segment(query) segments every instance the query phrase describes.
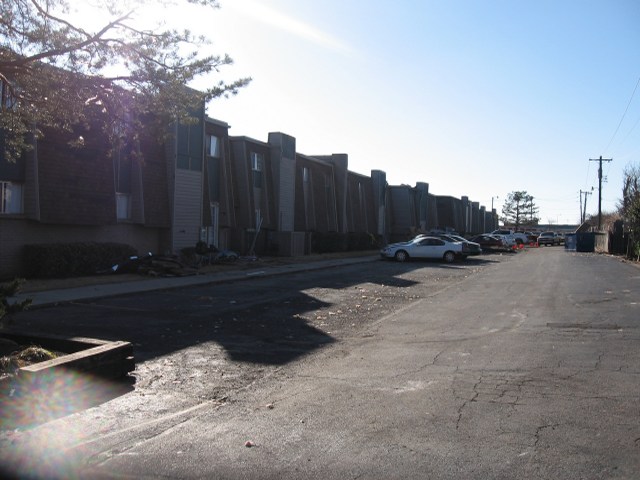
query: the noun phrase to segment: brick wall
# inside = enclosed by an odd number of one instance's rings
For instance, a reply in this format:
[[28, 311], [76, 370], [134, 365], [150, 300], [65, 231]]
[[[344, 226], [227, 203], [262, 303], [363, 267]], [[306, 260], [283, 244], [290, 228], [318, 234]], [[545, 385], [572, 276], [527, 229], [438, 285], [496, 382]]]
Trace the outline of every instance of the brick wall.
[[167, 230], [159, 228], [147, 228], [137, 225], [125, 224], [102, 226], [58, 225], [44, 224], [29, 220], [4, 218], [0, 217], [0, 281], [23, 275], [23, 245], [34, 243], [62, 243], [88, 241], [124, 243], [133, 246], [141, 255], [147, 252], [158, 253], [164, 253], [164, 245], [166, 241]]
[[105, 142], [100, 131], [94, 129], [76, 132], [85, 139], [85, 148], [69, 148], [68, 141], [74, 136], [57, 132], [46, 132], [45, 138], [38, 142], [37, 151], [40, 215], [40, 220], [45, 223], [73, 225], [103, 225], [116, 223], [116, 207], [113, 164], [107, 153]]

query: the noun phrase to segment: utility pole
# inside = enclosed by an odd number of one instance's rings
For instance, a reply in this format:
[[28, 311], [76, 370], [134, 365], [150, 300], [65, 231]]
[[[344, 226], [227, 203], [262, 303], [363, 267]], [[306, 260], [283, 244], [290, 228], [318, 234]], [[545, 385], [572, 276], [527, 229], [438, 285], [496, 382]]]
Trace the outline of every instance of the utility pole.
[[[587, 195], [589, 195], [593, 193], [590, 191], [584, 191], [580, 190], [580, 213], [581, 223], [584, 223], [586, 219], [586, 215]], [[583, 209], [582, 196], [584, 193], [584, 207]]]
[[595, 161], [599, 162], [598, 176], [599, 182], [599, 189], [598, 212], [598, 230], [602, 229], [601, 228], [602, 220], [601, 204], [602, 196], [602, 163], [603, 161], [611, 163], [612, 159], [603, 159], [601, 155], [598, 159], [589, 159], [589, 161]]
[[584, 223], [582, 212], [583, 208], [582, 210], [582, 190], [580, 190], [580, 224]]

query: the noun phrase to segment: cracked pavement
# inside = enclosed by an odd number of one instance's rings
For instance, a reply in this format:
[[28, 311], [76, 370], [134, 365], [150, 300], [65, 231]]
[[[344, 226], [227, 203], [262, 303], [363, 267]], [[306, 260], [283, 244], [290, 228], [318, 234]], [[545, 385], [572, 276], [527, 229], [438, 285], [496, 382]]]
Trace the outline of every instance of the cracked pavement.
[[[457, 264], [455, 268], [418, 262], [406, 266], [385, 262], [333, 270], [333, 280], [313, 288], [300, 288], [296, 295], [282, 293], [278, 307], [253, 299], [244, 309], [236, 304], [230, 316], [214, 317], [209, 325], [225, 332], [204, 343], [181, 346], [142, 362], [133, 391], [90, 409], [23, 431], [4, 433], [3, 450], [29, 448], [42, 455], [40, 472], [54, 471], [86, 478], [483, 478], [581, 479], [636, 478], [640, 467], [640, 269], [611, 257], [566, 252], [558, 248], [546, 248], [477, 263]], [[301, 322], [305, 328], [277, 338], [261, 334], [250, 344], [240, 342], [231, 326], [255, 317], [264, 328], [283, 316], [296, 320], [279, 333]], [[275, 342], [289, 352], [286, 361], [254, 362], [246, 346], [265, 348]], [[190, 366], [185, 380], [162, 377], [159, 366], [173, 367], [181, 361]], [[41, 447], [42, 440], [55, 438], [54, 431], [71, 432], [57, 453]], [[232, 379], [225, 385], [212, 381], [227, 368]], [[196, 325], [201, 320], [195, 306], [186, 316]], [[369, 269], [369, 284], [357, 269]], [[379, 279], [380, 272], [388, 276], [386, 284]]]

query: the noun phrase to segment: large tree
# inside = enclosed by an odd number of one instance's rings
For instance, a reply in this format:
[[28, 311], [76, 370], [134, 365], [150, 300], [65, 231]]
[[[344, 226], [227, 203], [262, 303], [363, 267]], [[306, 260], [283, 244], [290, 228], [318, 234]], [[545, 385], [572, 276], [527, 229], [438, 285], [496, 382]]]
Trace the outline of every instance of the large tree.
[[516, 230], [523, 226], [533, 226], [538, 224], [539, 220], [537, 216], [539, 210], [534, 201], [534, 197], [530, 195], [525, 191], [514, 191], [509, 193], [502, 208], [503, 220], [504, 224], [514, 226]]
[[640, 165], [630, 165], [625, 168], [623, 184], [623, 195], [619, 207], [620, 212], [624, 220], [625, 228], [629, 235], [629, 242], [627, 255], [638, 260], [640, 257]]
[[84, 24], [74, 12], [74, 0], [1, 0], [0, 19], [0, 76], [1, 98], [0, 132], [4, 138], [6, 159], [15, 159], [27, 145], [25, 135], [29, 132], [39, 135], [49, 128], [71, 130], [72, 126], [86, 122], [87, 111], [96, 112], [107, 133], [113, 133], [115, 125], [145, 117], [167, 122], [167, 118], [183, 120], [196, 108], [212, 98], [235, 93], [249, 82], [249, 77], [227, 82], [217, 80], [199, 95], [184, 87], [197, 77], [216, 72], [220, 68], [233, 62], [228, 55], [202, 55], [203, 46], [209, 42], [206, 38], [195, 36], [187, 30], [180, 31], [163, 24], [141, 28], [139, 24], [142, 9], [157, 8], [183, 3], [190, 3], [213, 8], [218, 8], [217, 0], [93, 0], [94, 18], [103, 19], [96, 28]]

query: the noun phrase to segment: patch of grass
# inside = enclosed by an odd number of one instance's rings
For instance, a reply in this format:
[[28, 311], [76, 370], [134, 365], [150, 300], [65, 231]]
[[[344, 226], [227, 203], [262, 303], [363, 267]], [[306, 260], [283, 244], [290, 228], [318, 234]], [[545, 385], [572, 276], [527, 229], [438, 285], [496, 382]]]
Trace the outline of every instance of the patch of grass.
[[8, 355], [0, 357], [0, 376], [5, 376], [12, 375], [18, 369], [33, 364], [57, 358], [58, 354], [38, 346], [30, 346], [16, 351]]

